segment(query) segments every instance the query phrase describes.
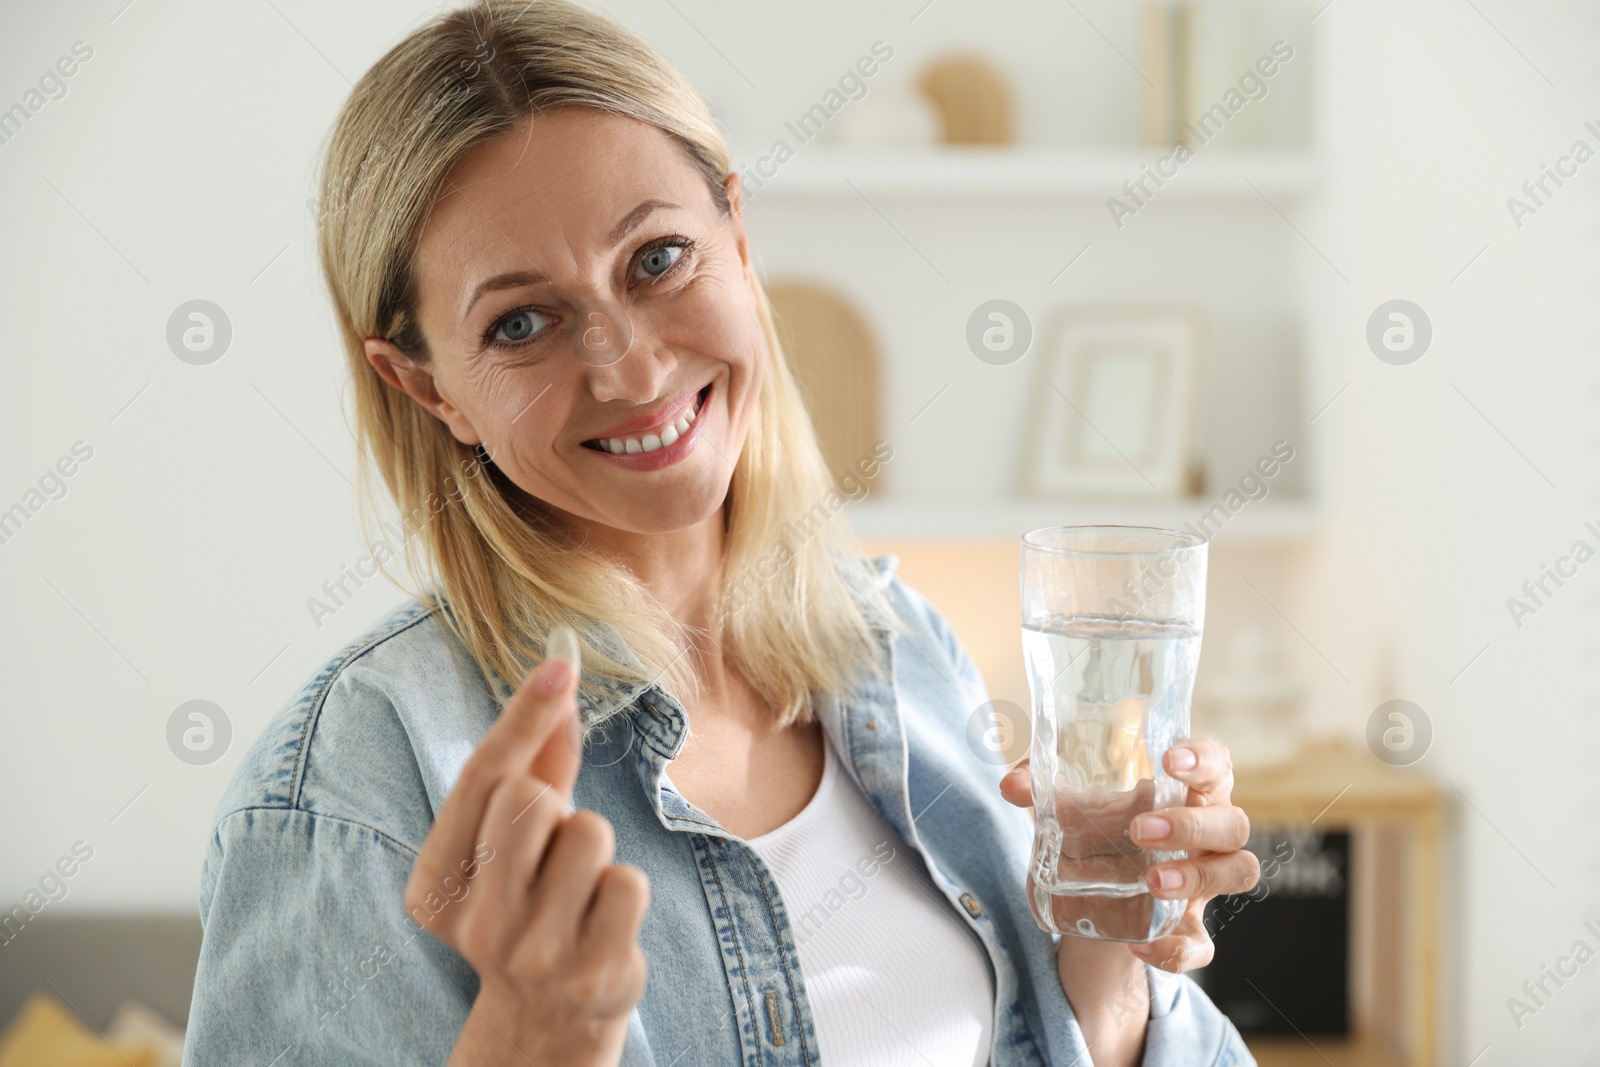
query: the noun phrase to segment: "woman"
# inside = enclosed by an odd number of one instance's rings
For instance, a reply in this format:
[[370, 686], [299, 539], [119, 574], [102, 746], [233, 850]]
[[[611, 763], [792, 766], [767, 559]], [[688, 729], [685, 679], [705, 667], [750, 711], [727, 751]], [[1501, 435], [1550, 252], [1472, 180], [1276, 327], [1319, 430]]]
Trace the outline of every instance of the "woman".
[[493, 1], [434, 20], [383, 57], [355, 89], [332, 135], [323, 182], [320, 252], [356, 382], [360, 438], [407, 518], [406, 557], [432, 584], [328, 663], [255, 743], [220, 807], [201, 887], [206, 934], [188, 1034], [187, 1063], [718, 1064], [1227, 1064], [1251, 1062], [1235, 1030], [1179, 971], [1209, 960], [1200, 901], [1255, 884], [1223, 746], [1198, 739], [1173, 750], [1167, 768], [1190, 786], [1191, 807], [1135, 823], [1135, 842], [1192, 853], [1151, 873], [1153, 894], [1195, 900], [1177, 933], [1146, 947], [1049, 937], [1034, 922], [1024, 890], [1030, 835], [1026, 770], [999, 781], [963, 740], [984, 684], [943, 619], [882, 562], [865, 562], [841, 524], [797, 521], [832, 491], [750, 261], [737, 180], [714, 122], [686, 83], [631, 34], [560, 0]]

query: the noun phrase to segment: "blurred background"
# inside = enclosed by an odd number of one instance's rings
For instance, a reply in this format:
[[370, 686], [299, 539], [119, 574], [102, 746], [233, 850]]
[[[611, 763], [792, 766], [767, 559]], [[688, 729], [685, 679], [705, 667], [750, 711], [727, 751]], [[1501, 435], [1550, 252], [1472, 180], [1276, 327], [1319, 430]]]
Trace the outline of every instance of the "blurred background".
[[[883, 441], [893, 452], [873, 478], [846, 477], [845, 521], [947, 614], [986, 676], [998, 727], [1030, 703], [1018, 639], [1018, 536], [1043, 525], [1110, 522], [1192, 529], [1211, 540], [1209, 607], [1193, 725], [1230, 743], [1268, 876], [1257, 893], [1213, 905], [1217, 962], [1198, 976], [1267, 1064], [1579, 1064], [1600, 1060], [1600, 907], [1593, 808], [1600, 523], [1600, 316], [1596, 310], [1599, 30], [1593, 5], [1475, 0], [843, 2], [756, 6], [719, 0], [635, 0], [597, 7], [645, 36], [699, 87], [725, 127], [750, 194], [747, 223], [832, 462], [842, 476]], [[111, 0], [0, 8], [0, 313], [7, 345], [0, 430], [0, 578], [6, 658], [0, 808], [0, 1063], [175, 1062], [198, 945], [198, 877], [217, 798], [262, 725], [328, 657], [403, 598], [382, 581], [350, 582], [332, 613], [327, 592], [370, 552], [356, 528], [348, 389], [314, 254], [318, 153], [354, 78], [436, 8], [391, 2]]]

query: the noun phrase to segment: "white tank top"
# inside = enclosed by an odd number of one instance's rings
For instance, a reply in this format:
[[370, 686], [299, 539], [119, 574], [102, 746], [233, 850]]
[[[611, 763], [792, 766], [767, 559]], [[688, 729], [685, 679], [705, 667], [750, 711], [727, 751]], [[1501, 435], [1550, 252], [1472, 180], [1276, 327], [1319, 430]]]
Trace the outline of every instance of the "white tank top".
[[830, 742], [825, 741], [825, 768], [817, 792], [800, 813], [776, 830], [747, 841], [774, 874], [792, 925], [824, 1063], [836, 1067], [984, 1067], [988, 1064], [994, 1013], [994, 990], [990, 962], [980, 940], [936, 887], [919, 854], [899, 837], [839, 762]]

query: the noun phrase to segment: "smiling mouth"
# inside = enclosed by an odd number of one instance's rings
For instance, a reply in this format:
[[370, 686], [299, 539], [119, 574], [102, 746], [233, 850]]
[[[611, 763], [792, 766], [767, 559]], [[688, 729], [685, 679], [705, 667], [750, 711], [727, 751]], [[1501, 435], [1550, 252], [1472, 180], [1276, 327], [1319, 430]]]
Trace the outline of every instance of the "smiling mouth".
[[612, 454], [646, 454], [670, 447], [687, 434], [697, 418], [711, 390], [709, 384], [696, 393], [689, 404], [645, 432], [626, 436], [590, 439], [582, 442], [582, 447]]

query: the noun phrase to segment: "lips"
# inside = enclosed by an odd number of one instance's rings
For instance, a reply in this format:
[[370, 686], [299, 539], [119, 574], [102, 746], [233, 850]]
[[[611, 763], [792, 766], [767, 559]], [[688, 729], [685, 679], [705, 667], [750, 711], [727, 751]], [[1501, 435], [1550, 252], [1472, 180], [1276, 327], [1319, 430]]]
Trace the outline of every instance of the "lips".
[[583, 447], [610, 455], [647, 455], [671, 448], [681, 439], [688, 436], [712, 387], [708, 385], [698, 391], [684, 394], [662, 405], [656, 412], [612, 427], [600, 435], [582, 442]]

